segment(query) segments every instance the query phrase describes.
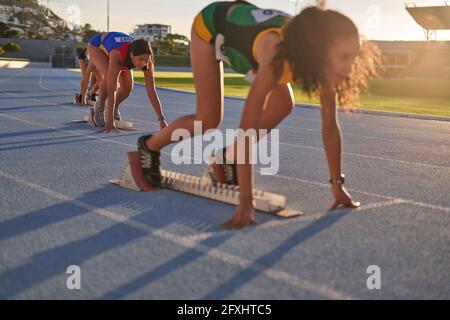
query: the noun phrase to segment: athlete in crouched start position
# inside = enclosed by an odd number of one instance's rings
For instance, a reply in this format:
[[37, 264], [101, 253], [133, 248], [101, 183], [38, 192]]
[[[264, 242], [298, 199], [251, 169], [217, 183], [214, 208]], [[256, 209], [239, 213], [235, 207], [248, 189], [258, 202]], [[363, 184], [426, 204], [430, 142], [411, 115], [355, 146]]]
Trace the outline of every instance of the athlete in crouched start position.
[[[161, 185], [160, 150], [171, 143], [171, 133], [180, 128], [186, 129], [194, 135], [194, 121], [202, 121], [204, 130], [219, 127], [223, 116], [223, 63], [217, 59], [225, 60], [238, 72], [248, 75], [248, 79], [254, 78], [243, 110], [240, 126], [244, 131], [264, 129], [271, 130], [290, 114], [294, 106], [291, 83], [296, 83], [309, 95], [316, 93], [320, 96], [323, 141], [330, 175], [330, 187], [335, 200], [331, 208], [345, 207], [356, 208], [361, 204], [354, 201], [344, 187], [344, 176], [342, 170], [342, 136], [337, 115], [336, 100], [343, 106], [357, 99], [360, 88], [366, 85], [368, 77], [375, 74], [379, 56], [377, 49], [371, 43], [361, 40], [356, 26], [349, 18], [339, 12], [318, 7], [308, 7], [293, 18], [280, 11], [261, 9], [245, 1], [211, 3], [194, 20], [191, 36], [191, 57], [197, 101], [197, 113], [178, 118], [158, 134], [142, 136], [138, 142], [143, 176], [154, 186]], [[239, 204], [230, 220], [224, 224], [223, 228], [241, 228], [254, 223], [253, 182], [253, 168], [249, 160], [249, 141], [245, 140], [246, 150], [238, 150], [236, 142], [216, 157], [216, 161], [213, 165], [217, 182], [240, 185]], [[241, 164], [236, 161], [240, 152], [245, 152], [245, 163]]]
[[94, 107], [93, 123], [97, 126], [104, 127], [103, 132], [118, 132], [113, 119], [121, 121], [120, 110], [120, 105], [130, 94], [133, 88], [134, 81], [132, 69], [136, 68], [143, 71], [148, 96], [158, 118], [161, 129], [167, 126], [163, 113], [160, 101], [155, 88], [154, 75], [154, 59], [150, 43], [143, 39], [136, 40], [132, 37], [126, 34], [118, 32], [110, 32], [97, 35], [90, 40], [88, 47], [88, 53], [93, 63], [101, 75], [100, 86], [100, 94], [97, 102]]

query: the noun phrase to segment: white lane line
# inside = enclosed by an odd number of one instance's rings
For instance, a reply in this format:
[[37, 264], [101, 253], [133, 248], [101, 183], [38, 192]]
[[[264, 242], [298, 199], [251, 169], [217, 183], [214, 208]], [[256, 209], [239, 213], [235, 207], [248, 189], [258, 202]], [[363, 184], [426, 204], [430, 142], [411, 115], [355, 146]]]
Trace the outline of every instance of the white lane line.
[[[30, 98], [25, 96], [14, 94], [6, 92], [3, 91], [4, 94], [11, 95], [11, 96], [20, 97], [24, 99], [41, 103], [44, 103], [49, 106], [55, 106], [60, 108], [64, 108], [75, 111], [80, 112], [86, 115], [89, 109], [88, 107], [81, 107], [77, 108], [72, 106], [66, 105], [60, 103], [56, 103], [50, 102], [47, 100], [38, 99], [34, 98]], [[160, 124], [155, 122], [143, 120], [128, 118], [127, 119], [134, 121], [141, 122], [141, 123], [158, 125]], [[54, 92], [59, 90], [53, 90], [46, 87], [40, 84], [38, 85], [43, 89]], [[142, 128], [138, 128], [138, 130], [144, 130], [146, 131], [151, 129], [149, 127], [148, 129]], [[2, 93], [2, 91], [0, 88], [0, 93]], [[1, 108], [0, 111], [1, 113]]]
[[[44, 125], [40, 123], [28, 120], [23, 119], [16, 117], [0, 113], [0, 117], [8, 118], [14, 120], [22, 122], [41, 127], [49, 129], [53, 129], [53, 130], [71, 134], [75, 136], [82, 137], [92, 138], [92, 139], [121, 145], [129, 147], [130, 146], [135, 147], [137, 146], [118, 141], [110, 140], [111, 139], [100, 138], [91, 134], [85, 134], [79, 133], [75, 131], [62, 129], [51, 126]], [[121, 136], [116, 136], [119, 137]]]
[[187, 249], [194, 249], [199, 251], [206, 255], [217, 259], [228, 264], [261, 273], [270, 278], [313, 293], [329, 299], [353, 299], [350, 295], [323, 285], [317, 284], [286, 272], [272, 268], [268, 268], [251, 260], [197, 243], [197, 242], [187, 240], [175, 234], [148, 226], [148, 225], [131, 220], [126, 217], [109, 210], [95, 207], [84, 202], [34, 183], [7, 173], [0, 170], [0, 176], [13, 181], [26, 187], [31, 188], [61, 201], [68, 202], [87, 210], [118, 223], [123, 223], [143, 231], [149, 234], [171, 242]]
[[[159, 123], [145, 120], [137, 119], [135, 119], [127, 117], [127, 120], [148, 124], [149, 123], [150, 124], [159, 125]], [[80, 84], [70, 79], [68, 79], [60, 75], [54, 70], [52, 70], [56, 75], [64, 80], [69, 81], [75, 84], [79, 85]], [[47, 87], [41, 85], [41, 83], [40, 82], [39, 86], [44, 89], [53, 92], [63, 92], [63, 90], [59, 90], [51, 89]], [[136, 106], [143, 109], [150, 110], [150, 108], [144, 108], [140, 106]], [[79, 109], [75, 109], [82, 112], [83, 112], [86, 110]], [[67, 107], [71, 109], [73, 109], [72, 107], [68, 106], [64, 106], [62, 107]], [[86, 107], [87, 110], [90, 110], [88, 109], [90, 108]], [[42, 73], [41, 76], [42, 78]]]
[[[352, 296], [341, 291], [336, 290], [324, 285], [317, 284], [286, 272], [272, 268], [268, 268], [263, 265], [259, 264], [247, 259], [228, 253], [226, 253], [218, 249], [211, 249], [210, 247], [195, 243], [195, 242], [186, 241], [177, 236], [176, 235], [176, 240], [179, 245], [183, 245], [187, 248], [194, 248], [201, 251], [205, 254], [232, 265], [238, 266], [245, 270], [248, 269], [258, 272], [265, 275], [269, 278], [280, 281], [295, 287], [306, 290], [329, 299], [340, 300], [349, 300], [354, 299]], [[158, 234], [159, 236], [168, 240], [173, 240], [174, 235], [161, 230], [156, 230], [154, 234]]]
[[[43, 85], [44, 73], [44, 71], [47, 69], [42, 69], [41, 71], [39, 83], [38, 82], [39, 87], [45, 90], [52, 92], [65, 92], [65, 90], [57, 90], [51, 89]], [[64, 94], [64, 96], [68, 96], [68, 94]], [[49, 69], [52, 71], [53, 71], [53, 69]]]
[[[428, 168], [439, 169], [450, 169], [450, 166], [443, 166], [433, 165], [417, 162], [381, 157], [367, 155], [347, 152], [344, 151], [343, 154], [351, 156], [371, 159], [385, 161], [394, 162], [402, 164], [415, 165], [424, 167]], [[312, 150], [321, 152], [325, 152], [324, 151], [323, 147], [316, 147], [299, 144], [294, 144], [284, 143], [280, 142], [280, 145]], [[321, 135], [323, 133], [319, 130], [303, 128], [288, 127], [284, 126], [278, 126], [278, 128], [283, 128], [298, 129], [304, 131], [316, 132]], [[175, 113], [187, 115], [193, 113], [178, 111], [166, 110], [163, 112], [170, 113]], [[136, 108], [145, 109], [149, 109], [138, 105], [127, 103], [127, 105]], [[236, 121], [236, 119], [223, 119], [224, 122]], [[379, 140], [381, 139], [375, 138], [373, 138]], [[441, 147], [447, 147], [446, 145]], [[410, 142], [404, 141], [408, 143]]]
[[[309, 121], [313, 121], [320, 125], [321, 122], [320, 117], [310, 117], [304, 116], [288, 115], [287, 119], [298, 121], [302, 121], [306, 120]], [[377, 125], [377, 128], [380, 129], [401, 130], [411, 132], [416, 132], [416, 130], [409, 129], [405, 127], [406, 128], [389, 127], [387, 126]], [[392, 138], [383, 138], [374, 136], [354, 135], [360, 137], [365, 137], [374, 139], [389, 140], [407, 142], [411, 142], [411, 141]], [[165, 102], [173, 104], [195, 107], [195, 103], [180, 102], [175, 100], [171, 100], [165, 99]], [[353, 123], [347, 123], [346, 125], [362, 128], [366, 128], [366, 125], [352, 122]], [[242, 110], [231, 110], [226, 108], [225, 111], [242, 114]], [[359, 117], [361, 114], [350, 113], [347, 118], [351, 117], [352, 118]], [[140, 99], [145, 99], [139, 96], [133, 96], [133, 98]], [[340, 114], [340, 118], [347, 116], [347, 114], [343, 113], [345, 114]], [[294, 112], [300, 110], [295, 107]], [[439, 132], [434, 132], [437, 134], [442, 134]], [[421, 120], [419, 119], [409, 119], [412, 120]], [[301, 129], [300, 127], [295, 129]], [[294, 126], [290, 128], [295, 128]], [[244, 101], [243, 99], [242, 105]], [[287, 128], [289, 127], [283, 126]]]
[[[389, 158], [380, 157], [361, 154], [352, 153], [348, 152], [342, 152], [342, 154], [357, 157], [377, 160], [393, 162], [403, 164], [420, 166], [428, 168], [439, 169], [445, 169], [449, 170], [450, 168], [450, 167], [446, 166], [442, 166], [426, 164], [418, 162], [413, 162], [404, 160], [400, 160]], [[291, 147], [312, 150], [317, 151], [324, 152], [323, 148], [308, 146], [300, 144], [296, 144], [282, 143], [280, 141], [280, 145], [283, 145]]]
[[[274, 220], [267, 223], [262, 224], [258, 229], [263, 229], [286, 225], [297, 222], [303, 222], [314, 221], [326, 216], [330, 216], [338, 214], [341, 214], [345, 212], [349, 212], [348, 209], [340, 209], [335, 211], [327, 212], [319, 212], [314, 214], [310, 214], [291, 219], [279, 220]], [[409, 203], [402, 199], [396, 199], [364, 205], [356, 209], [352, 209], [349, 214], [357, 214], [364, 211], [383, 208], [393, 206], [395, 205]]]
[[[309, 214], [290, 219], [274, 220], [251, 227], [251, 229], [246, 230], [242, 231], [248, 233], [258, 232], [259, 230], [271, 228], [280, 226], [289, 225], [293, 225], [296, 223], [301, 223], [306, 222], [315, 221], [326, 216], [330, 216], [340, 214], [348, 211], [345, 209], [341, 209], [331, 212], [318, 212], [313, 214]], [[351, 214], [355, 214], [372, 209], [377, 209], [396, 205], [406, 203], [404, 200], [390, 200], [388, 201], [380, 202], [364, 205], [356, 209], [351, 210]], [[212, 232], [207, 232], [203, 233], [197, 234], [181, 237], [187, 241], [200, 242], [213, 238], [221, 236], [222, 235]]]
[[[167, 111], [171, 113], [186, 114], [190, 114], [195, 113], [195, 103], [190, 103], [175, 101], [177, 100], [164, 99], [165, 106], [164, 107], [164, 111]], [[433, 145], [443, 147], [449, 147], [448, 145], [444, 145], [432, 143], [426, 143], [400, 139], [371, 136], [359, 134], [345, 134], [345, 136], [350, 136], [358, 138], [363, 138], [399, 142], [411, 144], [411, 143], [423, 145], [428, 146]], [[167, 105], [171, 104], [175, 104], [188, 106], [194, 109], [191, 111], [185, 112], [170, 110], [167, 109]], [[302, 116], [298, 117], [293, 115], [289, 115], [287, 119], [292, 120], [303, 121], [307, 120], [308, 121], [313, 120], [320, 124], [320, 118], [314, 117], [315, 118]], [[321, 130], [298, 127], [289, 126], [281, 125], [277, 128], [283, 128], [296, 130], [303, 131], [316, 132], [321, 135]], [[138, 95], [133, 95], [128, 98], [131, 99], [147, 100], [147, 99]], [[235, 110], [230, 110], [229, 108], [225, 108], [225, 112], [230, 112], [235, 113], [242, 114], [242, 110], [237, 111]], [[73, 80], [69, 79], [60, 74], [57, 75], [65, 80], [77, 84]], [[366, 126], [356, 123], [345, 124], [347, 125], [360, 127], [364, 127]], [[377, 126], [377, 128], [381, 128], [394, 129], [393, 127], [389, 127]], [[415, 131], [413, 130], [409, 130], [406, 128], [401, 128], [401, 130], [410, 131]], [[140, 108], [146, 109], [141, 106], [133, 105], [133, 106]], [[132, 104], [127, 102], [127, 105], [132, 105]], [[351, 116], [355, 116], [353, 113]], [[238, 119], [232, 119], [235, 120], [240, 120]], [[399, 128], [394, 128], [397, 130]]]
[[[379, 157], [367, 155], [345, 152], [343, 154], [352, 156], [365, 158], [377, 160], [394, 162], [402, 164], [415, 165], [429, 168], [438, 169], [450, 169], [450, 167], [433, 165], [403, 160], [398, 160], [389, 158]], [[307, 149], [321, 152], [325, 152], [323, 148], [309, 146], [298, 144], [280, 143], [280, 145], [291, 146], [291, 147]], [[157, 123], [155, 122], [131, 118], [127, 118], [128, 120], [147, 124], [148, 123], [156, 125]], [[42, 70], [39, 85], [43, 89], [51, 91], [59, 91], [50, 89], [42, 85], [42, 78], [44, 70]], [[145, 110], [149, 110], [149, 108], [143, 107], [135, 104], [127, 103], [127, 105]], [[306, 131], [311, 131], [321, 133], [321, 131], [312, 129], [290, 127], [288, 128], [299, 129]], [[166, 110], [164, 111], [168, 113], [189, 114], [191, 113], [176, 111]], [[84, 110], [76, 109], [77, 111], [84, 112]], [[228, 119], [224, 119], [224, 121], [233, 121]], [[44, 102], [36, 99], [32, 99], [40, 102]], [[280, 128], [286, 128], [286, 126], [280, 126]], [[73, 109], [72, 107], [62, 106], [68, 108]], [[60, 106], [57, 104], [53, 104], [51, 105]]]
[[[378, 140], [389, 141], [398, 142], [402, 143], [420, 145], [426, 146], [428, 147], [433, 146], [445, 148], [449, 148], [450, 146], [450, 145], [445, 145], [434, 143], [419, 142], [410, 140], [399, 139], [374, 136], [370, 136], [361, 134], [350, 134], [343, 131], [344, 138], [345, 137], [350, 137], [363, 138], [375, 140], [380, 141]], [[289, 126], [284, 125], [279, 127], [295, 130], [304, 131], [316, 132], [316, 133], [321, 135], [323, 131], [316, 129], [310, 129], [306, 128]], [[377, 129], [381, 128], [377, 125]], [[438, 133], [441, 134], [445, 134], [443, 133]], [[342, 124], [341, 122], [341, 126], [343, 126]]]
[[[320, 117], [311, 117], [291, 115], [287, 118], [299, 121], [303, 120], [314, 121], [320, 124]], [[413, 132], [417, 131], [406, 127], [399, 128], [394, 126], [388, 127], [390, 126], [377, 125], [377, 128], [381, 129], [400, 130], [409, 132], [413, 131]], [[351, 112], [347, 113], [343, 112], [345, 113], [340, 113], [340, 117], [346, 117], [346, 119], [356, 119], [360, 118], [365, 115]], [[195, 108], [195, 103], [191, 103], [181, 102], [174, 100], [165, 100], [168, 102], [181, 105], [192, 106]], [[349, 125], [362, 128], [366, 128], [366, 124], [362, 124], [353, 122], [348, 124]], [[301, 109], [294, 108], [294, 112], [298, 111], [305, 110], [305, 108]], [[443, 122], [439, 125], [448, 126], [448, 123]], [[408, 118], [404, 120], [424, 120], [420, 119], [416, 119]], [[315, 109], [307, 108], [308, 110], [319, 111], [319, 109]], [[242, 111], [229, 110], [232, 112], [236, 112], [241, 113]], [[370, 116], [380, 116], [375, 114], [367, 114]], [[141, 96], [137, 99], [143, 99]], [[433, 132], [439, 134], [441, 132]], [[177, 93], [174, 91], [173, 95]], [[242, 106], [244, 102], [242, 99]], [[167, 89], [166, 87], [161, 89]], [[239, 108], [243, 108], [240, 105]]]
[[[174, 95], [182, 93], [188, 94], [195, 97], [195, 91], [190, 91], [186, 92], [174, 89], [166, 88], [161, 87], [161, 89], [165, 89], [170, 95]], [[396, 130], [411, 131], [415, 132], [417, 130], [410, 129], [407, 127], [400, 128], [395, 126], [388, 127], [388, 126], [377, 125], [377, 128]], [[305, 120], [320, 121], [320, 117], [307, 117], [303, 116], [299, 117], [291, 115], [288, 119], [299, 120]], [[395, 139], [393, 138], [381, 138], [374, 136], [362, 136], [367, 138], [400, 141], [410, 143], [415, 143], [412, 141]], [[164, 100], [170, 103], [191, 106], [195, 107], [195, 103], [188, 103], [180, 102], [176, 100]], [[364, 114], [359, 114], [350, 112], [348, 113], [343, 113], [342, 116], [347, 116], [347, 114], [349, 118], [358, 118], [364, 116]], [[348, 125], [365, 128], [366, 124], [353, 123]], [[140, 96], [134, 96], [131, 98], [142, 99], [147, 99]], [[227, 110], [229, 111], [242, 114], [242, 110], [238, 111], [232, 110]], [[244, 102], [244, 98], [239, 98], [242, 105]], [[66, 78], [65, 75], [57, 74], [62, 78]], [[230, 99], [235, 100], [236, 97], [227, 97]], [[421, 119], [412, 119], [408, 118], [407, 120], [423, 120]], [[437, 134], [441, 134], [441, 132], [434, 132]], [[318, 111], [318, 109], [308, 109], [313, 110]], [[429, 145], [428, 143], [422, 143], [425, 145]], [[72, 80], [68, 79], [66, 80], [73, 82]], [[143, 85], [142, 83], [138, 83], [136, 84]], [[300, 110], [295, 108], [294, 111]], [[446, 125], [445, 123], [441, 123], [439, 124]], [[376, 114], [371, 116], [377, 116]], [[53, 71], [56, 72], [56, 70]], [[239, 107], [242, 108], [242, 106]]]
[[[450, 145], [445, 145], [434, 143], [416, 142], [416, 141], [393, 138], [389, 138], [376, 136], [372, 136], [361, 134], [355, 134], [347, 133], [343, 132], [345, 137], [353, 137], [358, 139], [362, 138], [375, 140], [380, 141], [390, 141], [409, 144], [414, 144], [428, 146], [428, 147], [432, 145], [435, 146], [448, 148]], [[323, 134], [321, 130], [301, 127], [297, 127], [285, 125], [280, 125], [276, 128], [282, 128], [300, 131], [305, 131], [317, 133], [319, 135]], [[195, 113], [195, 105], [183, 103], [172, 102], [166, 99], [164, 99], [165, 106], [164, 111], [168, 109], [166, 107], [167, 103], [180, 104], [188, 105], [194, 108], [192, 111], [185, 112], [170, 110], [169, 112], [173, 113], [184, 114], [190, 114]], [[298, 121], [313, 120], [317, 121], [318, 119], [305, 117], [297, 117], [290, 115], [284, 120], [296, 120]], [[345, 123], [345, 127], [350, 126], [355, 126], [362, 127], [364, 126], [352, 123], [350, 124], [346, 124]], [[229, 110], [225, 108], [224, 112], [230, 111], [236, 113], [242, 114], [242, 111]], [[383, 128], [394, 129], [388, 127], [377, 126], [377, 129]], [[235, 119], [232, 118], [227, 120], [239, 121], [239, 118]], [[132, 99], [136, 98], [135, 95], [129, 98]], [[319, 118], [318, 125], [320, 125], [320, 118]], [[131, 104], [127, 102], [127, 105], [131, 105]], [[435, 133], [438, 134], [444, 134], [442, 133]], [[408, 131], [414, 131], [413, 129]], [[341, 126], [344, 126], [342, 123]]]
[[[392, 162], [403, 164], [414, 165], [423, 167], [427, 168], [438, 169], [450, 169], [450, 167], [433, 165], [426, 164], [417, 162], [413, 162], [404, 160], [399, 160], [388, 158], [352, 153], [347, 152], [343, 152], [344, 155], [371, 159], [376, 160]], [[291, 147], [307, 149], [322, 152], [325, 150], [321, 147], [321, 148], [303, 145], [297, 144], [292, 144], [284, 143], [280, 142], [280, 145], [290, 146]], [[46, 103], [50, 105], [57, 105], [59, 104], [52, 103], [39, 99], [33, 99], [21, 96], [26, 99], [37, 101], [41, 103]], [[149, 109], [144, 107], [128, 103], [128, 105], [138, 108], [149, 110]], [[62, 107], [69, 108], [72, 110], [76, 110], [81, 112], [85, 111], [71, 107], [62, 105]], [[137, 119], [127, 118], [131, 121], [137, 121], [147, 123], [146, 121]], [[53, 91], [53, 90], [47, 88], [40, 83], [39, 86], [44, 89], [48, 90]], [[177, 112], [176, 113], [188, 114], [190, 113]], [[151, 124], [155, 124], [157, 123], [148, 121]], [[42, 80], [43, 71], [42, 69], [41, 76]], [[13, 96], [19, 96], [18, 94]], [[306, 130], [312, 130], [311, 128]], [[230, 119], [225, 119], [228, 121]], [[13, 94], [7, 93], [11, 95]]]
[[[20, 72], [19, 72], [12, 76], [7, 78], [0, 81], [0, 83], [3, 83], [8, 81], [12, 79], [20, 76], [26, 73], [28, 73], [32, 70], [27, 69], [29, 70], [24, 70]], [[2, 90], [0, 90], [0, 92], [5, 92]]]
[[38, 85], [39, 83], [39, 87], [46, 89], [50, 91], [53, 91], [47, 88], [42, 85], [42, 81], [44, 72], [44, 68], [43, 70], [42, 68], [39, 81]]
[[[39, 123], [0, 113], [0, 117], [4, 117], [18, 121], [31, 124], [42, 127], [58, 131], [72, 134], [76, 136], [81, 136], [91, 138], [97, 140], [120, 145], [137, 148], [134, 145], [112, 140], [103, 138], [89, 134], [84, 134], [69, 130], [62, 129], [51, 126], [44, 125]], [[388, 196], [368, 192], [349, 188], [346, 189], [352, 192], [370, 196], [393, 200], [402, 200], [410, 204], [418, 206], [437, 210], [445, 212], [450, 214], [450, 208], [437, 205], [424, 203], [411, 200]], [[315, 181], [296, 178], [279, 175], [274, 175], [273, 177], [291, 181], [301, 182], [307, 184], [314, 185], [325, 188], [329, 189], [329, 185]], [[160, 153], [171, 157], [171, 153], [163, 151]], [[186, 157], [186, 158], [193, 159], [193, 158]]]
[[[164, 99], [164, 113], [173, 113], [186, 115], [195, 113], [195, 103], [185, 103], [168, 99]], [[444, 145], [432, 143], [415, 142], [415, 141], [392, 138], [379, 137], [375, 136], [371, 136], [359, 134], [352, 134], [342, 133], [347, 137], [366, 138], [368, 139], [399, 142], [402, 143], [422, 145], [429, 147], [431, 145], [439, 147], [443, 147], [448, 148], [448, 145]], [[300, 131], [306, 131], [316, 133], [319, 135], [323, 134], [321, 130], [300, 127], [296, 127], [284, 125], [280, 125], [276, 128], [282, 128], [295, 130]], [[174, 104], [185, 105], [193, 108], [193, 110], [186, 112], [171, 110], [167, 108], [167, 104]], [[298, 117], [291, 115], [286, 119], [293, 120], [303, 121], [308, 120], [312, 120], [316, 121], [321, 119], [306, 117]], [[138, 105], [127, 102], [125, 104], [133, 107], [147, 110], [149, 109]], [[129, 96], [130, 101], [132, 99], [146, 100], [146, 99], [137, 95]], [[67, 81], [69, 81], [78, 85], [78, 83], [59, 74], [56, 75]], [[230, 110], [227, 108], [225, 108], [224, 112], [231, 112], [235, 113], [242, 114], [242, 111]], [[223, 119], [226, 121], [237, 121], [240, 119]], [[362, 127], [362, 125], [351, 123], [351, 125]], [[393, 129], [390, 127], [383, 127], [386, 128]], [[379, 125], [378, 128], [382, 128]]]
[[[375, 136], [371, 136], [360, 134], [353, 134], [342, 132], [345, 137], [353, 137], [358, 139], [362, 138], [375, 140], [380, 141], [390, 141], [409, 144], [421, 145], [429, 147], [434, 146], [444, 148], [449, 148], [449, 145], [445, 145], [433, 143], [427, 143], [401, 139], [381, 137]], [[287, 129], [299, 131], [305, 131], [322, 135], [322, 130], [301, 127], [297, 127], [285, 125], [280, 125], [276, 127], [282, 129]], [[167, 108], [167, 103], [164, 107], [164, 112], [169, 113], [173, 113], [186, 115], [195, 113], [195, 108], [191, 111], [184, 112], [180, 111], [171, 110]], [[142, 109], [147, 109], [139, 105], [133, 104], [127, 102], [126, 104], [134, 107]], [[224, 121], [239, 121], [239, 118], [233, 119], [235, 118], [224, 118]], [[300, 117], [302, 118], [297, 118], [297, 120], [309, 120], [309, 118]], [[296, 119], [290, 115], [287, 119], [292, 120]], [[130, 96], [130, 100], [135, 98], [137, 96]], [[167, 99], [164, 99], [164, 103], [168, 102]], [[230, 111], [225, 108], [224, 112]], [[240, 110], [239, 113], [243, 113]]]
[[[420, 202], [388, 196], [351, 189], [347, 189], [350, 191], [367, 195], [381, 198], [394, 200], [395, 199], [399, 200], [403, 200], [410, 204], [422, 207], [429, 208], [446, 212], [446, 213], [450, 213], [450, 208], [437, 205]], [[84, 136], [98, 140], [105, 141], [109, 143], [114, 143], [127, 146], [135, 146], [115, 141], [99, 138], [95, 136], [84, 134], [80, 134], [73, 131], [65, 130], [54, 127], [43, 125], [39, 123], [29, 121], [19, 118], [0, 114], [0, 116], [7, 117], [20, 121], [24, 121], [41, 127], [50, 128], [58, 131], [65, 132], [78, 136]], [[301, 182], [308, 184], [318, 185], [317, 186], [329, 188], [329, 186], [325, 184], [308, 180], [283, 176], [281, 175], [276, 175], [273, 177], [277, 177], [282, 179], [294, 181]], [[45, 102], [43, 100], [33, 99], [27, 98], [16, 94], [6, 93], [9, 95], [21, 97], [25, 99], [34, 100], [41, 102]], [[172, 154], [165, 152], [160, 153], [170, 156]]]
[[[450, 208], [437, 205], [420, 202], [412, 200], [389, 196], [382, 195], [380, 194], [363, 191], [350, 188], [345, 188], [349, 191], [369, 196], [382, 198], [392, 200], [403, 201], [406, 203], [413, 205], [431, 209], [442, 211], [446, 213], [450, 213]], [[300, 182], [317, 186], [329, 189], [329, 185], [323, 183], [299, 178], [291, 177], [280, 175], [276, 175], [276, 177], [286, 180]], [[260, 171], [257, 172], [261, 173]]]

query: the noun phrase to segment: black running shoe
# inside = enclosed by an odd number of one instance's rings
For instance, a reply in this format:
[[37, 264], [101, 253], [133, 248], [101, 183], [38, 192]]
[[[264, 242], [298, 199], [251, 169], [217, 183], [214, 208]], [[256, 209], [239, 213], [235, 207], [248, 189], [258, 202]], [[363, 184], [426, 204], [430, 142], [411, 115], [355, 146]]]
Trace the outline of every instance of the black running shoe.
[[160, 156], [160, 152], [151, 150], [147, 147], [146, 142], [152, 135], [146, 135], [140, 137], [137, 144], [140, 157], [140, 160], [142, 169], [142, 173], [145, 179], [155, 187], [161, 187], [161, 181]]
[[216, 158], [222, 158], [222, 164], [215, 162], [211, 164], [210, 176], [212, 181], [214, 184], [219, 183], [227, 184], [232, 185], [238, 185], [237, 167], [236, 163], [227, 163], [225, 156], [226, 147], [216, 155]]
[[82, 99], [82, 95], [78, 93], [76, 93], [74, 99], [74, 104], [79, 105], [81, 105]]
[[96, 127], [103, 127], [105, 126], [104, 109], [104, 108], [100, 106], [98, 102], [94, 105], [93, 111], [94, 109], [94, 113], [92, 119], [93, 122]]

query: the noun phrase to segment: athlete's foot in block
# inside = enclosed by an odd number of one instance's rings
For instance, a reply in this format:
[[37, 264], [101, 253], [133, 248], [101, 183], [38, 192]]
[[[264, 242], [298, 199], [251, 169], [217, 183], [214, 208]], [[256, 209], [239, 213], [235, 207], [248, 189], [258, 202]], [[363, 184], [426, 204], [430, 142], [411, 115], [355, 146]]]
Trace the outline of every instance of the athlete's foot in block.
[[82, 106], [80, 105], [83, 105], [83, 100], [84, 100], [82, 95], [78, 93], [76, 93], [74, 97], [74, 104]]
[[241, 229], [245, 227], [258, 224], [254, 217], [254, 206], [247, 206], [239, 205], [236, 209], [231, 219], [226, 222], [220, 226], [220, 230], [226, 230]]
[[162, 181], [160, 165], [160, 152], [152, 150], [148, 147], [148, 142], [153, 135], [147, 135], [139, 138], [137, 143], [139, 155], [142, 171], [143, 177], [150, 183], [154, 186], [157, 187], [161, 186]]
[[214, 184], [219, 183], [231, 185], [238, 185], [237, 168], [236, 164], [226, 164], [228, 163], [221, 164], [217, 162], [217, 158], [211, 158], [212, 162], [209, 168], [208, 167], [208, 172], [210, 172], [210, 176], [211, 180]]

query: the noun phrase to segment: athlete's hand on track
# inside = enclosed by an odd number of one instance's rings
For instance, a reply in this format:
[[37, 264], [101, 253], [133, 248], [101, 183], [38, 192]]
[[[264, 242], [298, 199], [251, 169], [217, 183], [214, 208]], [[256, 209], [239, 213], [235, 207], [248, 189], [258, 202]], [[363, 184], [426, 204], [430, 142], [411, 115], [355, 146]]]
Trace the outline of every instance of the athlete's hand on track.
[[223, 230], [232, 229], [241, 229], [247, 226], [258, 224], [254, 218], [254, 206], [250, 204], [250, 205], [239, 204], [234, 213], [231, 219], [226, 222], [219, 227]]
[[89, 104], [89, 100], [90, 94], [86, 94], [82, 96], [82, 105], [88, 106], [87, 105]]
[[350, 195], [345, 188], [341, 185], [333, 185], [332, 188], [332, 192], [334, 196], [335, 200], [335, 201], [330, 210], [335, 210], [342, 207], [345, 208], [357, 208], [361, 205], [360, 202], [354, 202], [351, 197]]
[[105, 125], [105, 127], [100, 131], [103, 133], [108, 133], [112, 132], [117, 133], [119, 132], [114, 122], [114, 121], [110, 122], [106, 122]]

